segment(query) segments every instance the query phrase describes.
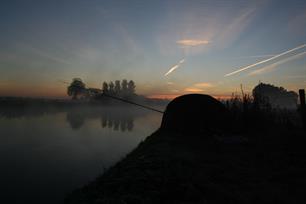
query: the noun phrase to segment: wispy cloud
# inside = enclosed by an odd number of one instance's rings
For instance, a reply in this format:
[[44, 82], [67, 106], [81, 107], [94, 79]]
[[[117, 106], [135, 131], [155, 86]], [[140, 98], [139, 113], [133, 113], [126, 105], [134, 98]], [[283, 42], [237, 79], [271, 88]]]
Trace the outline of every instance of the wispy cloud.
[[177, 64], [170, 68], [168, 72], [165, 74], [163, 75], [166, 76], [168, 75], [178, 68], [184, 63], [185, 59], [181, 59], [183, 60], [180, 60]]
[[222, 49], [227, 47], [231, 45], [241, 36], [244, 31], [250, 24], [256, 15], [257, 11], [256, 7], [252, 6], [239, 11], [237, 11], [237, 15], [227, 24], [220, 26], [219, 31], [218, 29], [215, 35], [216, 35], [214, 38], [214, 42], [216, 42], [216, 46]]
[[264, 67], [260, 69], [256, 70], [253, 71], [248, 74], [249, 75], [251, 76], [256, 75], [262, 74], [273, 70], [279, 66], [280, 65], [286, 63], [290, 61], [295, 60], [302, 57], [306, 55], [306, 52], [304, 52], [291, 56], [279, 61], [272, 64]]
[[195, 87], [206, 88], [210, 88], [215, 86], [211, 83], [205, 82], [201, 82], [203, 83], [198, 83], [194, 84]]
[[260, 61], [256, 63], [246, 66], [237, 70], [227, 74], [224, 76], [227, 77], [233, 75], [246, 70], [256, 66], [270, 61], [280, 57], [282, 56], [290, 53], [300, 49], [306, 47], [306, 44], [302, 44], [304, 45], [301, 45], [297, 47], [281, 53], [274, 56], [265, 60]]
[[240, 59], [255, 58], [262, 58], [273, 57], [276, 55], [274, 54], [269, 54], [267, 55], [255, 55], [247, 56], [237, 57], [234, 59]]
[[218, 7], [213, 9], [209, 7], [203, 7], [196, 9], [188, 10], [186, 7], [180, 14], [179, 20], [176, 15], [172, 16], [168, 19], [165, 19], [165, 22], [170, 21], [162, 32], [157, 36], [157, 40], [160, 47], [160, 50], [163, 55], [174, 55], [182, 51], [173, 48], [173, 39], [176, 39], [176, 44], [179, 48], [183, 48], [186, 55], [195, 55], [200, 53], [204, 53], [210, 50], [221, 50], [232, 45], [235, 41], [240, 39], [239, 37], [243, 34], [259, 11], [259, 5], [257, 1], [240, 8], [224, 7]]
[[202, 83], [198, 83], [194, 84], [191, 86], [184, 89], [182, 89], [186, 92], [203, 92], [204, 90], [205, 89], [210, 88], [215, 86], [211, 83], [205, 82], [200, 82]]
[[60, 57], [56, 56], [41, 49], [39, 49], [35, 47], [28, 45], [23, 45], [29, 50], [33, 53], [39, 56], [53, 61], [59, 63], [68, 65], [72, 65], [72, 61], [71, 63], [70, 61]]
[[191, 87], [188, 88], [185, 88], [184, 91], [189, 92], [201, 92], [205, 90], [202, 89]]
[[286, 78], [297, 79], [301, 79], [306, 78], [306, 75], [292, 75], [290, 76], [286, 76]]
[[205, 45], [211, 42], [208, 41], [206, 40], [189, 39], [183, 39], [185, 40], [179, 40], [175, 42], [178, 44], [184, 46], [192, 46], [192, 47], [196, 46]]
[[176, 89], [171, 89], [173, 90], [169, 90], [174, 93], [178, 93], [180, 91]]

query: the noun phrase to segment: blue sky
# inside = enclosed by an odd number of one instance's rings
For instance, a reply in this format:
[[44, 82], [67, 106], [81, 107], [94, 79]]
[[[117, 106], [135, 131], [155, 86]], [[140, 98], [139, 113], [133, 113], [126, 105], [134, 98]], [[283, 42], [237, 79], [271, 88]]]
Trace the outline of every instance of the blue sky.
[[[295, 91], [299, 88], [306, 88], [306, 47], [302, 46], [306, 43], [306, 2], [302, 0], [281, 1], [277, 0], [245, 1], [227, 1], [223, 0], [207, 1], [202, 0], [178, 1], [144, 1], [62, 0], [39, 0], [17, 1], [1, 1], [0, 38], [0, 95], [19, 95], [26, 96], [59, 97], [65, 96], [67, 85], [60, 82], [61, 80], [70, 82], [73, 77], [81, 77], [88, 87], [101, 87], [103, 81], [107, 81], [125, 78], [136, 82], [138, 93], [151, 96], [172, 96], [191, 92], [206, 93], [218, 96], [228, 95], [239, 90], [242, 83], [245, 90], [250, 91], [260, 81], [274, 84]], [[279, 57], [227, 77], [224, 75], [300, 46], [302, 47]], [[173, 67], [174, 71], [164, 76]]]

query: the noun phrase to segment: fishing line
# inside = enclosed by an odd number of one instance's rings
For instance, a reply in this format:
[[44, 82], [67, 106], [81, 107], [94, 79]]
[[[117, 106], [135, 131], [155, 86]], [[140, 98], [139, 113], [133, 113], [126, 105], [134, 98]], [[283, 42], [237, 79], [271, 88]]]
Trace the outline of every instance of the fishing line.
[[141, 107], [149, 110], [157, 112], [162, 114], [165, 112], [151, 107], [136, 103], [122, 98], [110, 95], [103, 93], [102, 96], [104, 96], [117, 100], [127, 103]]

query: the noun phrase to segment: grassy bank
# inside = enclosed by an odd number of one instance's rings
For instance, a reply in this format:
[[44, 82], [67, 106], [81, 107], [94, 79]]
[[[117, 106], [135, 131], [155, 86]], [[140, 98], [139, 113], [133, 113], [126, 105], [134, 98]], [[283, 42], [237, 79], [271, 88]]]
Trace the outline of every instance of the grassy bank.
[[251, 134], [216, 134], [205, 132], [190, 135], [185, 133], [184, 135], [159, 130], [150, 136], [125, 158], [88, 185], [75, 191], [66, 198], [66, 203], [177, 203], [296, 203], [301, 203], [306, 200], [303, 189], [306, 189], [306, 178], [305, 174], [306, 168], [305, 158], [306, 154], [305, 149], [306, 140], [301, 129], [290, 130], [286, 127], [279, 127]]

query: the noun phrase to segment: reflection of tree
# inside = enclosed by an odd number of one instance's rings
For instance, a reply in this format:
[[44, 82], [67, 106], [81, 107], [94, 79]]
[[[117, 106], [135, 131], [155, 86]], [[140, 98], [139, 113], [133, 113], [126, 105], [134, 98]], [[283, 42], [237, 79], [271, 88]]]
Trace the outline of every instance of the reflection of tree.
[[102, 119], [101, 120], [101, 124], [102, 128], [106, 128], [108, 124], [107, 123], [108, 121], [104, 118]]
[[81, 114], [79, 113], [81, 112], [77, 112], [71, 111], [72, 112], [68, 112], [66, 118], [70, 125], [72, 129], [79, 129], [83, 126], [85, 121], [85, 117]]
[[115, 120], [114, 123], [114, 130], [117, 131], [119, 130], [119, 120]]
[[4, 98], [1, 100], [0, 98], [0, 118], [10, 118], [33, 117], [42, 117], [45, 115], [60, 113], [66, 113], [66, 115], [64, 116], [72, 129], [80, 129], [85, 123], [86, 119], [101, 119], [101, 128], [108, 128], [117, 131], [132, 131], [134, 127], [134, 118], [150, 113], [147, 111], [137, 107], [130, 106], [119, 106], [115, 105], [109, 106], [102, 106], [93, 104], [91, 105], [58, 101], [58, 100], [27, 99], [17, 98]]
[[120, 115], [115, 113], [109, 113], [101, 116], [101, 127], [103, 128], [107, 128], [112, 129], [115, 131], [119, 131], [119, 130], [123, 132], [128, 131], [132, 131], [134, 126], [133, 115], [129, 114]]
[[113, 124], [113, 122], [114, 121], [110, 120], [108, 122], [108, 128], [112, 128]]
[[87, 119], [98, 118], [100, 118], [102, 128], [107, 128], [111, 129], [115, 131], [121, 131], [123, 132], [128, 131], [132, 131], [134, 127], [134, 118], [145, 112], [137, 111], [132, 111], [128, 109], [123, 108], [118, 110], [113, 107], [105, 108], [97, 108], [93, 107], [93, 108], [89, 107], [85, 108], [78, 108], [74, 107], [76, 108], [71, 108], [67, 113], [66, 121], [67, 119], [67, 121], [70, 125], [72, 129], [78, 129], [82, 127]]
[[128, 131], [131, 131], [133, 128], [134, 127], [133, 120], [128, 120], [127, 123], [127, 127]]

